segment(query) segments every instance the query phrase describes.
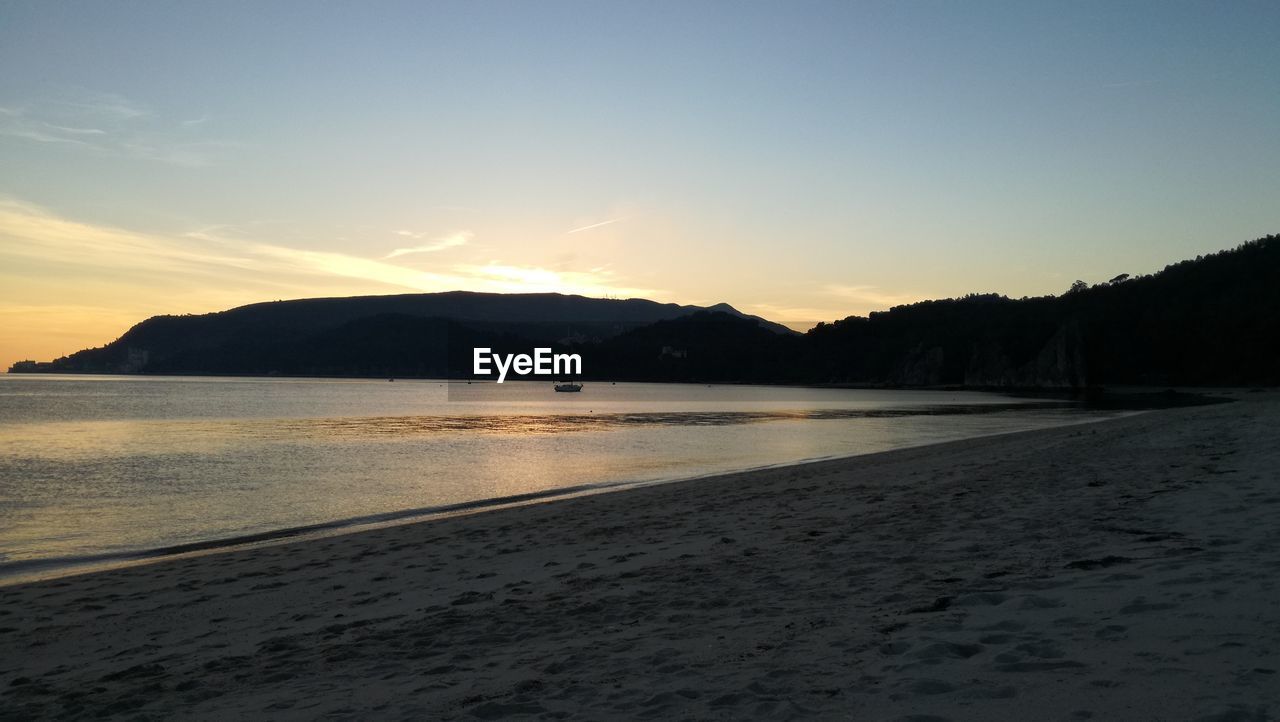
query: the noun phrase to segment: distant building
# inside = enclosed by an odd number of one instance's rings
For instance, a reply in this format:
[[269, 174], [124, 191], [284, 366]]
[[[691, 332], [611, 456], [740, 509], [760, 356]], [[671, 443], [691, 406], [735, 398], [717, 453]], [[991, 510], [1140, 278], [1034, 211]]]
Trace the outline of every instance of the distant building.
[[670, 346], [663, 346], [660, 354], [660, 358], [671, 358], [682, 359], [687, 357], [687, 350]]

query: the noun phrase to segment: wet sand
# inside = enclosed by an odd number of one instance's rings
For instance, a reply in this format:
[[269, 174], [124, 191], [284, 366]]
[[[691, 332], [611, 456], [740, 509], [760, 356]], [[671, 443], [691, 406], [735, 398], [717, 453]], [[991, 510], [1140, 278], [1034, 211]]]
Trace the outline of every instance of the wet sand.
[[1188, 719], [1268, 719], [1280, 712], [1280, 394], [1258, 392], [1227, 405], [1165, 410], [1093, 424], [980, 439], [624, 491], [302, 542], [181, 559], [0, 589], [0, 717], [249, 718], [527, 718]]

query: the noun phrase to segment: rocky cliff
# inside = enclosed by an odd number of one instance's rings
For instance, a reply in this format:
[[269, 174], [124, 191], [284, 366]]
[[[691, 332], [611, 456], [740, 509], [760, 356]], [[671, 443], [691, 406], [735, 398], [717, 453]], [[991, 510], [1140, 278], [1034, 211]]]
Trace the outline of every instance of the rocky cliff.
[[1012, 360], [1008, 350], [993, 342], [974, 345], [962, 383], [967, 386], [986, 387], [1053, 388], [1082, 388], [1088, 385], [1088, 377], [1084, 341], [1079, 322], [1073, 319], [1062, 324], [1053, 335], [1030, 360], [1019, 363]]

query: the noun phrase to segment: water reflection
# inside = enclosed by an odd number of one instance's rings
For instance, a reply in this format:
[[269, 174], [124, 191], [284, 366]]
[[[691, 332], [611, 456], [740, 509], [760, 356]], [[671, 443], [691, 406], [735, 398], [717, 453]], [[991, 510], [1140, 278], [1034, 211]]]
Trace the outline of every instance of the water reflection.
[[533, 383], [476, 391], [470, 401], [451, 400], [441, 384], [291, 380], [68, 379], [0, 379], [0, 564], [52, 558], [83, 557], [208, 540], [347, 519], [435, 508], [483, 499], [603, 484], [647, 482], [1073, 422], [1089, 417], [1062, 404], [1039, 404], [984, 394], [622, 384], [587, 390], [571, 403]]

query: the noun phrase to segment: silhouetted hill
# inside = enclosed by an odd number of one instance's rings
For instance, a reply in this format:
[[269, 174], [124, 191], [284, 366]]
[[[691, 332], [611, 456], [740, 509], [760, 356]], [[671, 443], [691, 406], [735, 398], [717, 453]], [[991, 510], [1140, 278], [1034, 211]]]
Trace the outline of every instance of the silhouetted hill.
[[500, 353], [528, 353], [532, 342], [526, 338], [499, 331], [472, 328], [448, 319], [418, 317], [401, 314], [382, 314], [356, 319], [300, 339], [273, 339], [257, 337], [251, 342], [234, 342], [211, 348], [187, 349], [149, 363], [145, 369], [150, 373], [186, 373], [195, 371], [214, 374], [291, 375], [299, 376], [434, 377], [438, 378], [464, 376], [470, 367], [473, 347], [488, 347]]
[[631, 380], [682, 382], [776, 382], [805, 380], [806, 369], [794, 362], [803, 351], [803, 337], [774, 333], [749, 320], [723, 312], [703, 311], [676, 319], [660, 322], [633, 330], [582, 350], [583, 357], [591, 361], [586, 370], [589, 377]]
[[644, 327], [611, 339], [590, 350], [591, 368], [603, 377], [680, 381], [755, 381], [851, 384], [1069, 389], [1105, 385], [1273, 385], [1280, 382], [1280, 237], [1271, 236], [1225, 251], [1174, 264], [1155, 274], [1135, 278], [1123, 275], [1093, 286], [1078, 282], [1060, 296], [1013, 299], [994, 294], [974, 294], [961, 298], [920, 302], [817, 326], [800, 338], [767, 334], [731, 318], [704, 313]]
[[1133, 278], [1126, 275], [1092, 286], [1078, 282], [1064, 295], [1014, 300], [995, 295], [973, 295], [964, 298], [922, 302], [819, 326], [806, 334], [815, 379], [838, 382], [869, 382], [926, 385], [1077, 387], [1106, 384], [1198, 385], [1275, 384], [1280, 381], [1280, 237], [1269, 236], [1232, 249], [1171, 265], [1156, 274]]
[[621, 301], [543, 294], [509, 295], [458, 293], [293, 301], [259, 304], [201, 316], [160, 316], [140, 323], [115, 342], [45, 364], [20, 364], [13, 371], [268, 373], [307, 375], [420, 376], [467, 375], [472, 347], [487, 346], [505, 353], [528, 352], [535, 344], [580, 352], [588, 378], [666, 381], [819, 383], [934, 386], [1078, 388], [1106, 384], [1171, 385], [1273, 385], [1280, 381], [1280, 237], [1269, 236], [1232, 249], [1172, 265], [1157, 274], [1132, 278], [1126, 275], [1092, 286], [1078, 282], [1064, 295], [1017, 299], [991, 294], [922, 302], [820, 325], [801, 336], [723, 305], [706, 309], [634, 299]]
[[[435, 360], [412, 363], [413, 353], [431, 359], [447, 337], [488, 339], [521, 338], [525, 352], [533, 341], [543, 345], [566, 338], [580, 343], [597, 342], [638, 327], [700, 311], [701, 307], [659, 303], [643, 299], [615, 300], [556, 294], [445, 293], [310, 299], [259, 303], [210, 314], [154, 317], [141, 322], [112, 343], [32, 367], [14, 367], [15, 371], [193, 373], [252, 373], [372, 375], [367, 369], [419, 367], [440, 370]], [[776, 334], [795, 335], [792, 330], [721, 304], [716, 307]], [[434, 319], [436, 324], [413, 324], [410, 319]], [[395, 344], [379, 334], [395, 331]]]

